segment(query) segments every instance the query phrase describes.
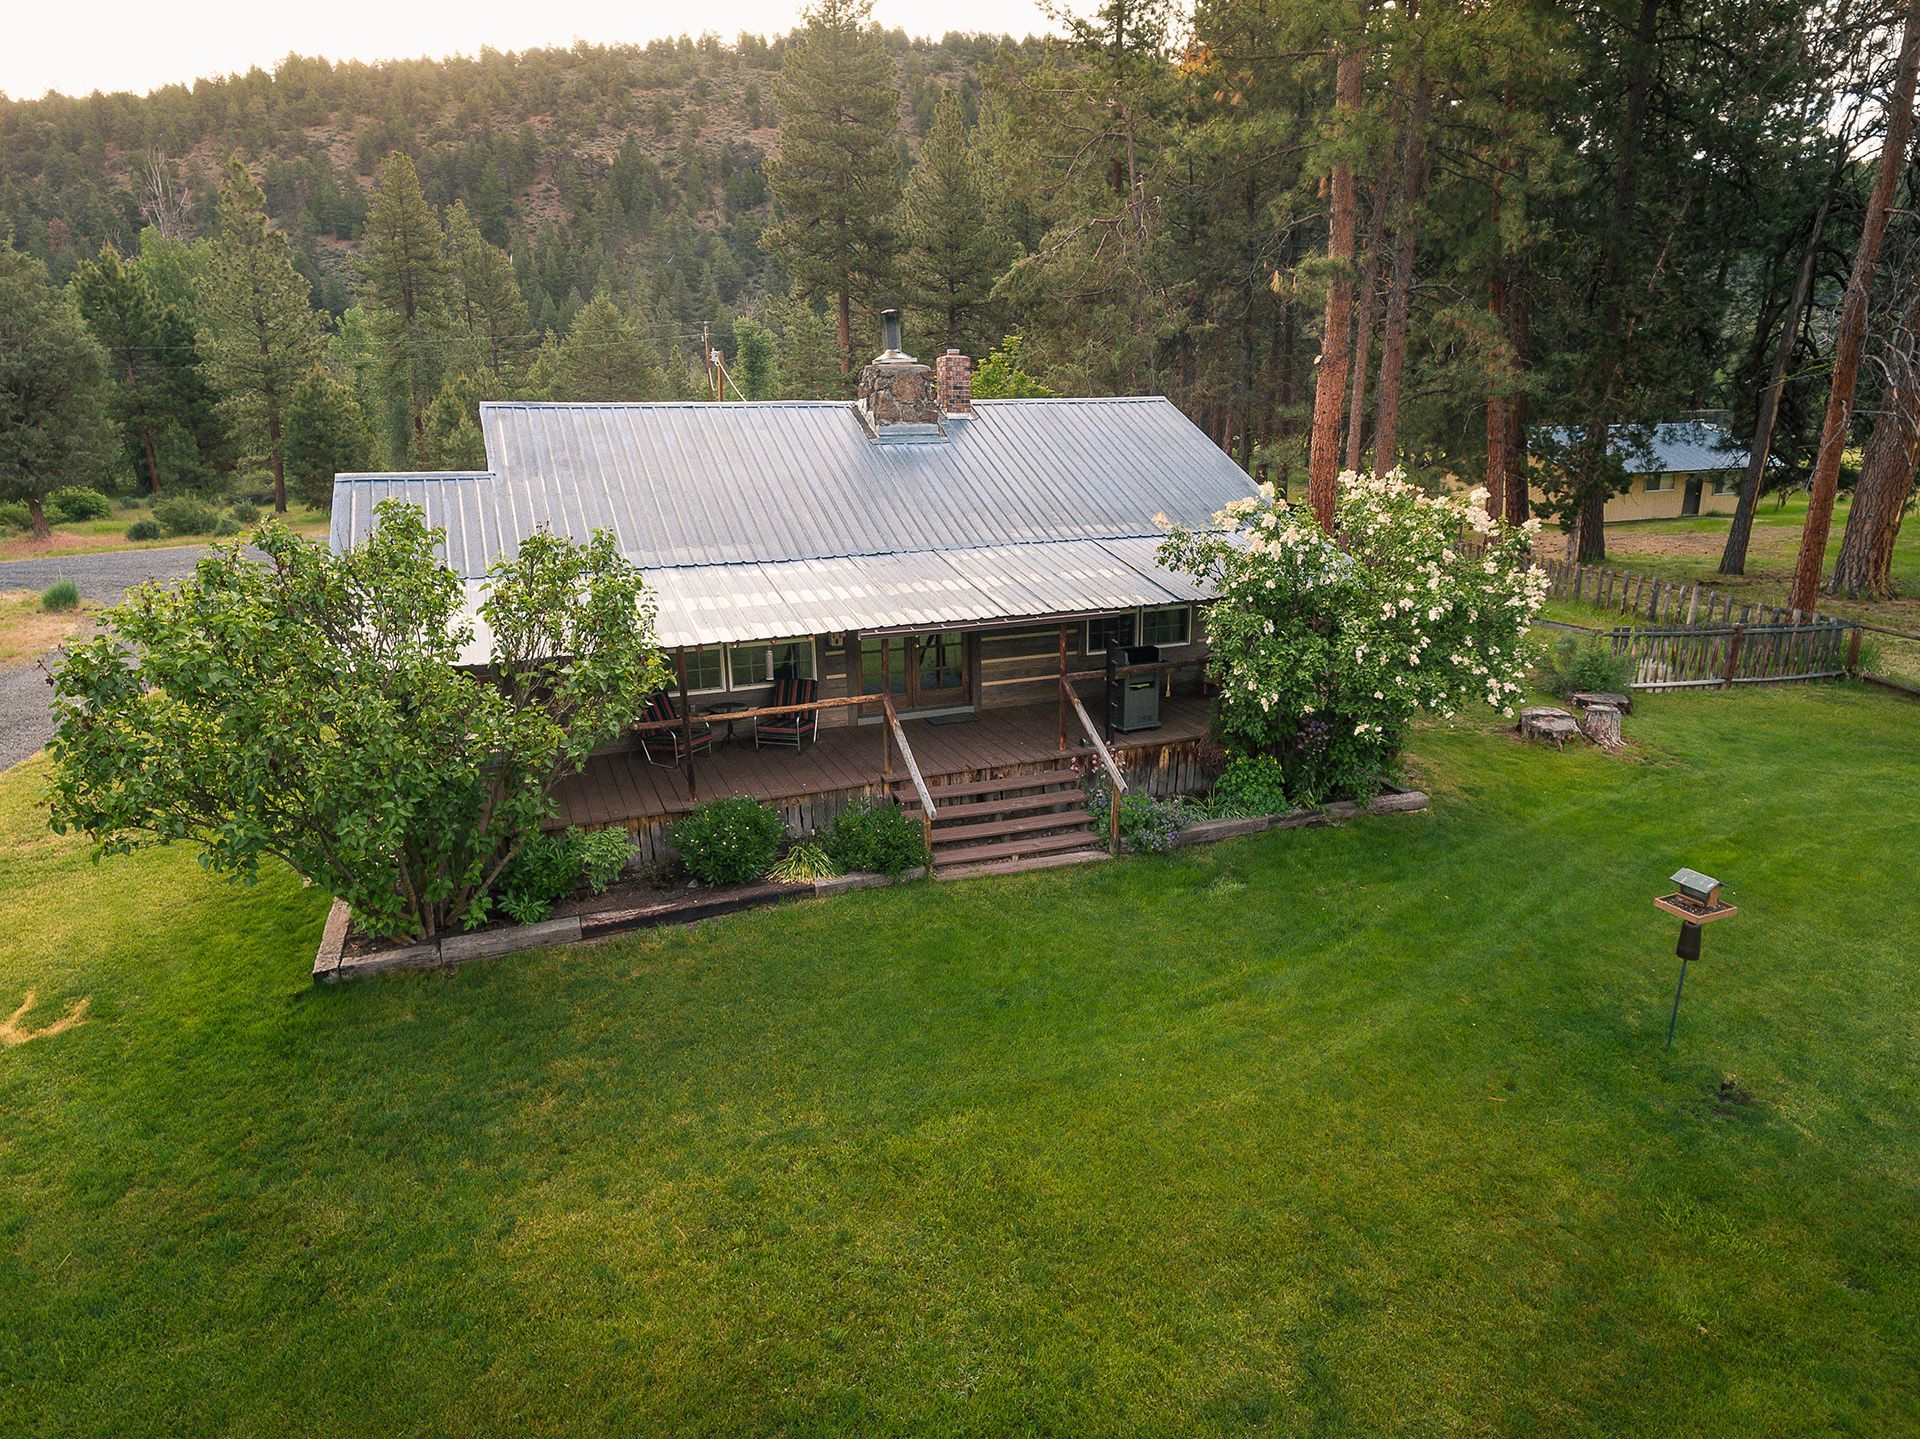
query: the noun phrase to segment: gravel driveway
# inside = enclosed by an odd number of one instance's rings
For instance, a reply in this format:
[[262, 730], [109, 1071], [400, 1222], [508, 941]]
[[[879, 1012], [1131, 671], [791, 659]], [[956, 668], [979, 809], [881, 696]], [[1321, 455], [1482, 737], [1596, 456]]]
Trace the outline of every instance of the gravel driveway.
[[[116, 604], [130, 587], [152, 579], [176, 581], [190, 573], [196, 560], [207, 552], [205, 546], [195, 545], [77, 555], [0, 563], [0, 590], [39, 591], [61, 579], [73, 579], [83, 598], [103, 604]], [[50, 691], [38, 662], [32, 661], [0, 669], [0, 771], [34, 755], [51, 737], [53, 728], [49, 711]]]

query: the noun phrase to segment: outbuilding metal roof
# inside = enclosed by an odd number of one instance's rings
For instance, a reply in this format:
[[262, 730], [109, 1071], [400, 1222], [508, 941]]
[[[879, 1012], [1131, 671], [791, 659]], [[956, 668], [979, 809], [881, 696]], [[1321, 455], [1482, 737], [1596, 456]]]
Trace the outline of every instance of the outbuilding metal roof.
[[372, 532], [375, 505], [390, 497], [422, 506], [430, 524], [446, 530], [445, 561], [470, 582], [541, 526], [581, 539], [608, 528], [658, 593], [661, 642], [679, 646], [851, 630], [928, 628], [1186, 602], [1211, 597], [1153, 560], [1161, 534], [1156, 515], [1196, 526], [1253, 488], [1243, 472], [1167, 400], [1157, 398], [978, 400], [973, 418], [946, 418], [943, 437], [877, 444], [846, 403], [486, 404], [480, 413], [490, 469], [478, 473], [338, 475], [332, 517], [332, 545], [350, 547]]
[[[1621, 458], [1629, 474], [1683, 474], [1745, 471], [1749, 463], [1749, 451], [1724, 428], [1698, 421], [1664, 422], [1648, 428], [1615, 426], [1609, 438], [1609, 453]], [[1581, 433], [1577, 427], [1553, 427], [1539, 432], [1554, 447], [1569, 447], [1578, 443]]]

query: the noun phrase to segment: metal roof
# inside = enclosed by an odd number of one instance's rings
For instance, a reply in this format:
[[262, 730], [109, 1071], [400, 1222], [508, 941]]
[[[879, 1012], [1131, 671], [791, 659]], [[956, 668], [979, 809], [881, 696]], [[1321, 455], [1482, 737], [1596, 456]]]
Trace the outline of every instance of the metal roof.
[[1164, 397], [977, 401], [974, 417], [945, 419], [945, 434], [923, 441], [876, 443], [847, 403], [485, 404], [480, 415], [491, 469], [476, 473], [337, 476], [330, 539], [337, 550], [368, 536], [378, 502], [391, 498], [416, 503], [445, 534], [446, 563], [470, 581], [541, 526], [578, 538], [608, 528], [659, 595], [661, 642], [678, 645], [840, 631], [932, 627], [1178, 603], [1211, 597], [1154, 562], [1161, 516], [1196, 526], [1253, 488], [1244, 473]]
[[[1629, 474], [1680, 474], [1746, 471], [1750, 453], [1724, 428], [1698, 421], [1663, 422], [1649, 427], [1614, 426], [1609, 437], [1609, 452], [1621, 458]], [[1582, 432], [1576, 427], [1554, 427], [1541, 430], [1541, 437], [1557, 448], [1576, 445]]]

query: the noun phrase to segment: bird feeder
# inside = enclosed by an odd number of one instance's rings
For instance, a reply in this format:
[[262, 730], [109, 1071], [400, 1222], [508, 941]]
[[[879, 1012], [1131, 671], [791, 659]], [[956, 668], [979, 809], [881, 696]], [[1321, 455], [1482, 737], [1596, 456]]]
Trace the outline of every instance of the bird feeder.
[[1666, 1048], [1671, 1049], [1688, 964], [1701, 958], [1701, 927], [1706, 923], [1730, 917], [1738, 913], [1738, 907], [1724, 902], [1719, 897], [1721, 881], [1695, 870], [1683, 867], [1669, 878], [1676, 888], [1673, 893], [1654, 899], [1656, 908], [1680, 918], [1682, 923], [1675, 954], [1681, 961], [1681, 969], [1667, 1035]]

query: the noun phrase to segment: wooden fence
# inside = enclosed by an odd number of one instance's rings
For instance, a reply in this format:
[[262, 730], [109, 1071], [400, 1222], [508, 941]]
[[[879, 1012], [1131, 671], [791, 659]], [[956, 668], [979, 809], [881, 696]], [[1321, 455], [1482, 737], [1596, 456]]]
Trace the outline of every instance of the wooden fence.
[[1843, 677], [1857, 661], [1858, 627], [1831, 621], [1814, 624], [1710, 625], [1617, 628], [1602, 634], [1617, 653], [1629, 656], [1634, 663], [1633, 690], [1671, 690], [1805, 682]]
[[1550, 596], [1645, 619], [1650, 625], [1696, 626], [1730, 625], [1849, 628], [1849, 622], [1780, 607], [1744, 601], [1729, 593], [1693, 582], [1674, 580], [1609, 566], [1592, 566], [1537, 555], [1535, 562], [1551, 581]]

